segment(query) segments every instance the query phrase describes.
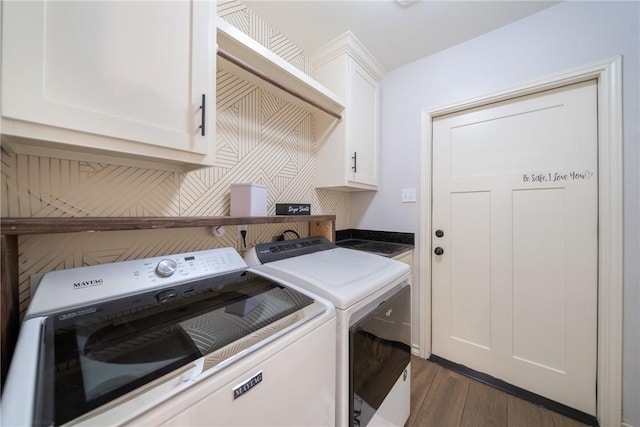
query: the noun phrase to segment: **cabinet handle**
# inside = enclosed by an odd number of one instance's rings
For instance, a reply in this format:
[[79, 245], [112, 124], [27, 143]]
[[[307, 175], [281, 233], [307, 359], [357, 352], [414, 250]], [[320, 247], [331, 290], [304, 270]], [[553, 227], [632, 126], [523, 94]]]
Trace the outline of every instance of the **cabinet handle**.
[[357, 152], [354, 152], [354, 155], [352, 156], [353, 164], [352, 169], [355, 174], [357, 171]]
[[202, 93], [202, 100], [200, 108], [201, 112], [201, 124], [199, 127], [201, 130], [201, 135], [205, 137], [205, 128], [206, 108], [206, 95]]

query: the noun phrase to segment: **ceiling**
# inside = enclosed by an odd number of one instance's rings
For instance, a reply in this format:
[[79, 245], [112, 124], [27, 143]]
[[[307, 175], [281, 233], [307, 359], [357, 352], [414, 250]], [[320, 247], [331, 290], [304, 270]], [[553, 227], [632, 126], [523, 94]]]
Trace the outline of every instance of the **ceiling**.
[[558, 3], [560, 1], [532, 0], [490, 1], [474, 0], [470, 1], [448, 0], [354, 0], [350, 1], [320, 0], [243, 0], [242, 2], [277, 30], [307, 52], [311, 52], [349, 29], [366, 46], [387, 71], [394, 69], [487, 32], [515, 21]]

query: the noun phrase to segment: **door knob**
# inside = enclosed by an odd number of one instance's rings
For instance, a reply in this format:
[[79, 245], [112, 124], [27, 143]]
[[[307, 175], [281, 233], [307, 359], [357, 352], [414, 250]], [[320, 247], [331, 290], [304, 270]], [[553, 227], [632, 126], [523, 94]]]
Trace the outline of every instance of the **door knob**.
[[444, 236], [444, 232], [441, 230], [439, 229], [435, 231], [435, 233], [436, 237], [440, 238]]
[[435, 255], [443, 255], [444, 251], [445, 250], [441, 247], [436, 247], [434, 251]]

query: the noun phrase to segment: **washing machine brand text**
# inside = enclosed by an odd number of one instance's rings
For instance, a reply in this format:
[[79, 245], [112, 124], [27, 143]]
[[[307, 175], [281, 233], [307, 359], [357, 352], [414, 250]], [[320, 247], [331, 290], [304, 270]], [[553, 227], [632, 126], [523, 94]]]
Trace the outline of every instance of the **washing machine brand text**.
[[241, 396], [250, 390], [261, 382], [263, 378], [262, 371], [260, 371], [248, 380], [238, 385], [233, 388], [233, 398], [234, 400]]
[[74, 289], [86, 288], [87, 287], [99, 286], [103, 284], [104, 283], [103, 279], [98, 279], [94, 280], [91, 280], [79, 282], [74, 283], [73, 286]]

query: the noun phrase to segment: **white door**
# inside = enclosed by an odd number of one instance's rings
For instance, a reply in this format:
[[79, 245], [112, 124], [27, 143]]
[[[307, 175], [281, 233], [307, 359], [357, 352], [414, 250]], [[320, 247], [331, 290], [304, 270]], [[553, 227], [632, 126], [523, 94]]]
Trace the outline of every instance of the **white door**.
[[444, 116], [433, 120], [433, 167], [432, 294], [433, 354], [488, 374], [530, 391], [595, 416], [597, 333], [597, 82], [593, 80]]

